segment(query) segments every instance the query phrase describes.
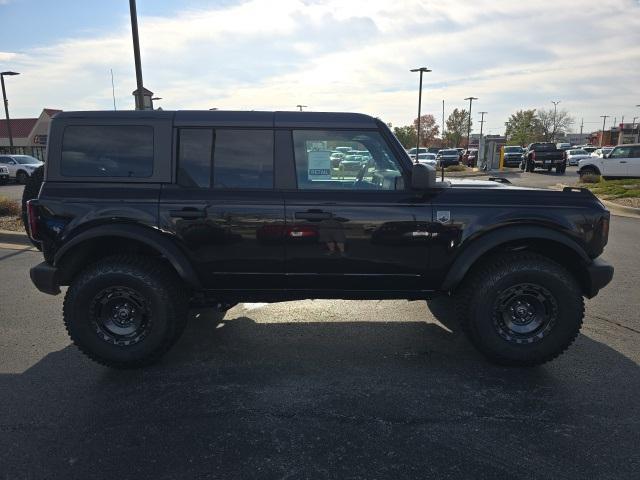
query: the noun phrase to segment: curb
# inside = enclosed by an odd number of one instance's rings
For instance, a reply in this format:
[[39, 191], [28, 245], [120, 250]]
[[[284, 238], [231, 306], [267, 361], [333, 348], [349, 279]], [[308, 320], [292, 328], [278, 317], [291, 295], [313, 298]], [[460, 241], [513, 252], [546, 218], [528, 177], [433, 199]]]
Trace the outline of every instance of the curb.
[[616, 215], [634, 218], [640, 218], [640, 208], [630, 207], [618, 204], [598, 197], [601, 202], [611, 211], [611, 213]]
[[25, 232], [19, 232], [4, 230], [0, 230], [0, 243], [6, 243], [11, 244], [31, 246], [31, 244]]

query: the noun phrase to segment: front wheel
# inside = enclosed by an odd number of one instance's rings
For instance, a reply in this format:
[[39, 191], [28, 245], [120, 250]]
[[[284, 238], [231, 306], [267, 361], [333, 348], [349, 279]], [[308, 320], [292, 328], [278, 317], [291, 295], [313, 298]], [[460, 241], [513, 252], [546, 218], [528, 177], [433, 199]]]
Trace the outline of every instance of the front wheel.
[[153, 258], [130, 255], [120, 255], [103, 259], [88, 267], [74, 279], [66, 294], [64, 302], [64, 323], [73, 342], [83, 353], [93, 360], [107, 366], [121, 369], [142, 367], [156, 362], [178, 339], [184, 328], [187, 316], [187, 297], [178, 278], [168, 266]]
[[565, 268], [548, 258], [534, 253], [519, 253], [494, 256], [474, 271], [466, 281], [458, 295], [457, 312], [462, 327], [473, 344], [492, 362], [503, 365], [524, 366], [535, 366], [554, 359], [566, 350], [576, 337], [581, 327], [584, 314], [584, 304], [580, 288], [575, 279]]
[[26, 184], [29, 177], [24, 171], [18, 171], [16, 175], [16, 179], [17, 183], [22, 185]]

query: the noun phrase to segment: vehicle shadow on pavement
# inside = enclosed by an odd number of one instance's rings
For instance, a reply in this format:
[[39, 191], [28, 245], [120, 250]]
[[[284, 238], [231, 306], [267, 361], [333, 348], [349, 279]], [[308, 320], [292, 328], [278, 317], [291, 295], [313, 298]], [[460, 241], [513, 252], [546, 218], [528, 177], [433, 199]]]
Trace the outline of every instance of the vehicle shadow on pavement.
[[501, 368], [486, 363], [457, 331], [446, 301], [429, 303], [433, 313], [446, 328], [433, 323], [392, 321], [259, 323], [248, 316], [201, 314], [190, 322], [182, 339], [160, 365], [142, 370], [118, 372], [93, 364], [71, 346], [50, 354], [22, 374], [0, 375], [0, 478], [7, 478], [299, 478], [422, 478], [426, 476], [480, 478], [628, 478], [637, 473], [640, 376], [639, 366], [614, 350], [583, 335], [567, 353], [553, 363], [534, 369]]

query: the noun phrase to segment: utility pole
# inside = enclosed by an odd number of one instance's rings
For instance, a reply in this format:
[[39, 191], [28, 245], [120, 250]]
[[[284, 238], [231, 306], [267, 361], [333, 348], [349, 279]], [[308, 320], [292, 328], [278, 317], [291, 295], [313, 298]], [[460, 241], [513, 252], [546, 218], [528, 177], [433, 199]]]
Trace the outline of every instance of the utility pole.
[[556, 138], [557, 122], [557, 104], [561, 103], [561, 101], [551, 101], [554, 105], [553, 129], [552, 139], [555, 143]]
[[422, 89], [423, 73], [432, 71], [426, 67], [421, 67], [409, 70], [412, 72], [420, 72], [419, 79], [419, 94], [418, 103], [417, 138], [417, 143], [415, 163], [418, 163], [420, 139], [421, 127], [421, 103]]
[[2, 90], [5, 113], [7, 125], [7, 129], [10, 149], [13, 147], [13, 139], [11, 129], [11, 125], [8, 106], [8, 102], [6, 92], [4, 80], [4, 76], [12, 76], [19, 75], [19, 72], [8, 71], [0, 72], [0, 81]]
[[137, 86], [135, 99], [136, 105], [136, 110], [144, 110], [143, 95], [143, 89], [144, 91], [140, 54], [138, 28], [137, 17], [136, 0], [129, 0], [132, 33], [135, 65], [136, 73], [136, 80]]
[[298, 108], [300, 109], [298, 110], [302, 112], [303, 110], [303, 108], [307, 108], [309, 106], [305, 105], [298, 104], [297, 107]]
[[602, 115], [601, 118], [603, 118], [603, 122], [602, 133], [600, 139], [600, 145], [598, 146], [602, 147], [603, 144], [605, 127], [606, 119], [610, 117], [607, 115]]
[[118, 110], [117, 109], [116, 106], [115, 93], [114, 80], [113, 71], [114, 70], [110, 69], [111, 76], [112, 90], [112, 94], [114, 111]]
[[465, 100], [469, 100], [468, 124], [467, 141], [467, 150], [469, 147], [470, 135], [471, 123], [471, 119], [472, 101], [477, 99], [479, 98], [475, 97], [470, 96], [470, 97], [465, 98]]
[[480, 134], [480, 138], [482, 138], [483, 128], [484, 119], [484, 115], [488, 113], [483, 111], [484, 112], [479, 112], [481, 115], [481, 119], [480, 123], [481, 125]]

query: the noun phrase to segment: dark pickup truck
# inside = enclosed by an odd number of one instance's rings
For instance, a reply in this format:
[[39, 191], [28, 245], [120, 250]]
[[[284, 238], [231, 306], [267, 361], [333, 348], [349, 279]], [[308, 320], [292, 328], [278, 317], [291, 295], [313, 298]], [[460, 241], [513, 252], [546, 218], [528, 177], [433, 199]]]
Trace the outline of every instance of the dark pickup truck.
[[565, 151], [557, 148], [555, 143], [546, 142], [544, 143], [533, 143], [528, 146], [522, 156], [521, 169], [528, 172], [532, 172], [537, 168], [541, 168], [550, 171], [555, 168], [557, 173], [565, 173], [567, 161]]
[[[609, 211], [587, 190], [570, 188], [560, 191], [515, 188], [502, 179], [483, 181], [437, 181], [434, 168], [413, 162], [383, 121], [362, 114], [301, 112], [127, 111], [59, 113], [51, 122], [44, 181], [39, 171], [25, 190], [26, 206], [29, 236], [42, 250], [44, 261], [31, 269], [31, 280], [40, 291], [54, 295], [67, 285], [62, 318], [73, 342], [93, 360], [115, 368], [139, 367], [157, 361], [176, 341], [184, 328], [189, 306], [209, 307], [224, 311], [240, 301], [282, 301], [308, 298], [425, 300], [437, 295], [452, 295], [462, 327], [475, 346], [489, 359], [500, 364], [532, 366], [554, 359], [570, 345], [581, 328], [585, 297], [592, 297], [611, 280], [614, 269], [598, 258], [608, 241]], [[352, 177], [341, 176], [331, 169], [331, 152], [334, 145], [348, 145], [371, 156]]]

